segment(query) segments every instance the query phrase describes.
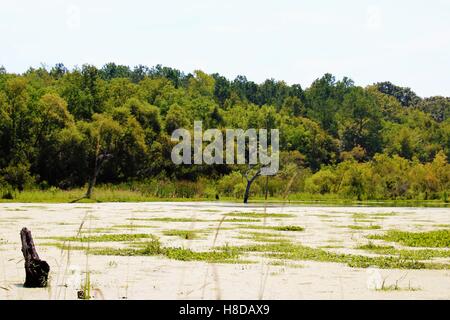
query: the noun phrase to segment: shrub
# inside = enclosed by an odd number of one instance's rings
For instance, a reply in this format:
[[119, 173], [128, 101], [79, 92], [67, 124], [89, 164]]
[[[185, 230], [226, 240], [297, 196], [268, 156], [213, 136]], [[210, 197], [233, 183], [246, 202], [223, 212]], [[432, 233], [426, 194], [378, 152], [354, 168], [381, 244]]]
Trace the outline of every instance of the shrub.
[[336, 180], [336, 175], [329, 169], [322, 169], [305, 180], [305, 191], [312, 193], [318, 193], [322, 194], [329, 193], [333, 192]]

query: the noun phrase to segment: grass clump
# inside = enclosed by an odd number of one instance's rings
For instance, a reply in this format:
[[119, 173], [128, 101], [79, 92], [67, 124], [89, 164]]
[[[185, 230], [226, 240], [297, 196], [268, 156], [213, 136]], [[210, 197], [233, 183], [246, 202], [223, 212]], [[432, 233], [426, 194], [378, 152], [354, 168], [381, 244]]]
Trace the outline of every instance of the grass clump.
[[133, 229], [144, 228], [155, 228], [155, 226], [147, 225], [143, 225], [125, 224], [120, 224], [118, 225], [114, 225], [113, 228]]
[[85, 242], [119, 242], [132, 241], [142, 239], [154, 239], [156, 236], [149, 234], [104, 234], [100, 235], [94, 235], [74, 237], [51, 237], [46, 239], [49, 239], [62, 241]]
[[274, 230], [281, 231], [302, 231], [306, 230], [302, 227], [298, 226], [289, 225], [287, 226], [281, 226], [273, 227]]
[[375, 220], [383, 220], [385, 216], [389, 215], [387, 214], [382, 214], [384, 213], [377, 214], [359, 213], [352, 213], [352, 219], [355, 221], [365, 222], [363, 221], [371, 222]]
[[87, 228], [80, 231], [80, 233], [85, 234], [106, 233], [113, 233], [117, 231], [109, 227], [99, 227], [97, 228]]
[[450, 228], [450, 224], [437, 224], [434, 226], [441, 228]]
[[370, 239], [378, 239], [393, 242], [397, 242], [405, 246], [414, 247], [438, 247], [442, 248], [446, 247], [450, 247], [450, 230], [439, 230], [423, 232], [411, 232], [395, 230], [390, 230], [383, 235], [371, 235], [367, 237]]
[[304, 231], [304, 228], [299, 226], [295, 226], [291, 225], [287, 226], [267, 226], [249, 225], [240, 225], [239, 228], [246, 229], [268, 230], [283, 231]]
[[355, 219], [366, 219], [370, 218], [368, 214], [364, 213], [350, 213], [352, 214], [352, 218]]
[[374, 230], [381, 229], [381, 226], [377, 225], [348, 225], [347, 228], [354, 230]]
[[381, 268], [408, 269], [448, 269], [450, 265], [435, 263], [426, 263], [414, 260], [397, 257], [370, 257], [361, 255], [341, 254], [336, 253], [317, 248], [309, 247], [285, 241], [286, 242], [274, 243], [256, 244], [237, 247], [234, 249], [243, 252], [255, 252], [264, 253], [269, 257], [276, 259], [289, 260], [304, 260], [322, 262], [326, 262], [345, 263], [351, 267], [366, 268], [371, 266], [375, 266]]
[[363, 250], [376, 251], [384, 251], [394, 249], [394, 247], [393, 246], [377, 245], [372, 242], [370, 242], [367, 244], [358, 246], [357, 249]]
[[255, 242], [274, 243], [282, 243], [289, 242], [286, 238], [281, 235], [277, 234], [260, 232], [245, 232], [243, 235], [239, 236], [239, 239], [251, 240]]
[[247, 212], [231, 212], [233, 213], [228, 213], [224, 215], [227, 216], [235, 216], [240, 217], [259, 218], [274, 218], [291, 217], [295, 217], [295, 215], [291, 214], [271, 213], [267, 213]]
[[373, 214], [374, 216], [379, 217], [385, 217], [396, 216], [399, 214], [395, 212], [388, 212], [386, 213], [377, 213]]
[[429, 249], [417, 250], [397, 249], [392, 246], [376, 245], [371, 242], [367, 243], [369, 244], [358, 246], [357, 249], [365, 250], [374, 253], [382, 255], [386, 255], [397, 256], [403, 259], [418, 260], [429, 260], [429, 259], [442, 257], [446, 258], [450, 257], [450, 250], [443, 250]]
[[[184, 261], [199, 261], [219, 263], [228, 263], [247, 262], [239, 259], [241, 256], [248, 253], [262, 253], [271, 258], [278, 260], [302, 260], [324, 262], [345, 263], [351, 267], [366, 268], [372, 266], [383, 268], [406, 269], [449, 269], [450, 265], [441, 263], [429, 263], [417, 261], [418, 256], [405, 255], [395, 256], [386, 256], [372, 257], [360, 255], [344, 254], [335, 253], [318, 248], [307, 247], [300, 244], [295, 244], [285, 239], [274, 238], [272, 234], [262, 234], [255, 233], [255, 237], [263, 237], [266, 243], [260, 244], [253, 244], [241, 246], [231, 246], [217, 247], [210, 251], [193, 251], [189, 249], [172, 247], [163, 247], [157, 238], [153, 238], [149, 241], [145, 242], [136, 243], [132, 246], [125, 248], [89, 248], [81, 246], [73, 246], [55, 243], [47, 244], [70, 250], [88, 250], [90, 254], [99, 255], [126, 256], [151, 256], [160, 255], [172, 259]], [[392, 250], [389, 248], [380, 248], [370, 244], [370, 248], [382, 250]]]
[[382, 284], [381, 288], [375, 290], [380, 291], [387, 291], [385, 292], [392, 291], [417, 291], [421, 290], [420, 288], [412, 287], [410, 282], [408, 286], [409, 287], [404, 288], [400, 287], [398, 281], [394, 282], [396, 283], [391, 285], [386, 285], [385, 280], [382, 283]]
[[164, 252], [160, 242], [158, 238], [154, 238], [150, 241], [145, 242], [138, 248], [92, 248], [88, 251], [92, 254], [97, 255], [127, 256], [147, 256], [160, 255]]
[[229, 223], [236, 223], [240, 222], [245, 223], [254, 223], [261, 222], [261, 220], [259, 219], [252, 219], [238, 218], [234, 218], [232, 219], [227, 219], [223, 221], [224, 223], [228, 222]]
[[82, 245], [72, 245], [71, 243], [67, 242], [45, 242], [38, 245], [43, 246], [55, 247], [62, 250], [87, 250], [87, 247]]
[[186, 240], [191, 240], [199, 238], [199, 234], [198, 233], [203, 231], [193, 230], [165, 230], [163, 233], [164, 235], [169, 236], [176, 236]]
[[340, 249], [345, 247], [341, 245], [322, 245], [324, 246], [320, 246], [319, 248], [326, 249]]
[[237, 251], [230, 250], [218, 251], [209, 251], [199, 252], [193, 251], [189, 249], [179, 248], [166, 248], [164, 255], [171, 259], [179, 260], [184, 261], [201, 261], [219, 263], [228, 263], [232, 262], [234, 263], [238, 261], [239, 255]]
[[87, 272], [85, 278], [85, 280], [80, 291], [78, 291], [78, 298], [84, 300], [90, 300], [91, 298], [91, 287], [90, 274], [91, 273]]
[[91, 249], [89, 253], [96, 255], [132, 256], [151, 256], [160, 255], [171, 259], [183, 261], [202, 261], [212, 263], [231, 263], [244, 262], [239, 260], [239, 252], [231, 248], [225, 248], [224, 250], [202, 251], [199, 252], [189, 249], [174, 247], [163, 247], [158, 239], [154, 239], [150, 241], [140, 244], [140, 248], [103, 248]]
[[[210, 220], [191, 218], [176, 218], [166, 217], [163, 217], [159, 218], [130, 218], [127, 220], [138, 221], [147, 221], [166, 222], [219, 222], [222, 220]], [[227, 223], [238, 222], [244, 222], [248, 223], [259, 222], [262, 220], [256, 219], [245, 219], [235, 218], [233, 219], [229, 219], [223, 220], [224, 223], [229, 222]]]
[[207, 222], [216, 221], [214, 220], [205, 220], [193, 218], [174, 218], [166, 217], [162, 217], [160, 218], [129, 218], [126, 220], [137, 221], [148, 221], [167, 222]]
[[276, 260], [268, 262], [268, 265], [275, 266], [285, 267], [296, 268], [304, 268], [304, 266], [299, 264], [293, 263], [289, 263], [285, 261], [281, 260]]

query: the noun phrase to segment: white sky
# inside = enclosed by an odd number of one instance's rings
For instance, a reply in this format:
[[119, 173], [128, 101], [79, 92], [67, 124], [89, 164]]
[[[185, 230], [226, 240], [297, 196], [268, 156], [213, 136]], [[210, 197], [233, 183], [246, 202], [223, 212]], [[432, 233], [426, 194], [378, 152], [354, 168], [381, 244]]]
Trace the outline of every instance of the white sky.
[[349, 76], [359, 86], [387, 80], [399, 85], [410, 87], [421, 96], [440, 95], [450, 96], [450, 0], [334, 0], [272, 0], [224, 0], [220, 1], [206, 0], [114, 1], [0, 0], [0, 63], [10, 72], [23, 72], [31, 66], [38, 67], [42, 63], [51, 66], [60, 61], [68, 67], [89, 63], [100, 67], [108, 61], [131, 66], [142, 64], [150, 66], [161, 64], [190, 72], [198, 68], [209, 73], [218, 72], [232, 79], [239, 74], [246, 75], [248, 79], [260, 82], [269, 77], [306, 86], [328, 71], [339, 78]]

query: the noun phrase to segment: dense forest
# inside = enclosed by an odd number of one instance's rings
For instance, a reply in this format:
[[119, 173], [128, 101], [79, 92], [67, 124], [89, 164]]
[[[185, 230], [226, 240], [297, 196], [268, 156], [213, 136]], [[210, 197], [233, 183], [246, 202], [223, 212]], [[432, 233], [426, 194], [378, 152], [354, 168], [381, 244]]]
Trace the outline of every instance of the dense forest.
[[133, 68], [109, 63], [99, 69], [89, 64], [69, 71], [62, 63], [50, 68], [32, 68], [22, 74], [8, 73], [4, 67], [0, 68], [0, 197], [9, 198], [24, 190], [68, 189], [86, 187], [94, 181], [101, 185], [120, 186], [158, 197], [210, 198], [225, 197], [242, 197], [246, 185], [244, 175], [246, 168], [241, 165], [173, 165], [170, 154], [174, 143], [170, 138], [173, 130], [182, 127], [191, 129], [195, 120], [203, 120], [203, 128], [278, 128], [280, 132], [280, 170], [276, 176], [258, 178], [252, 186], [252, 196], [263, 196], [267, 190], [269, 196], [279, 197], [298, 194], [324, 195], [331, 194], [350, 199], [447, 199], [450, 186], [450, 98], [440, 96], [421, 98], [410, 89], [384, 82], [364, 87], [356, 86], [350, 78], [337, 79], [329, 73], [316, 80], [307, 88], [270, 79], [258, 84], [241, 75], [232, 81], [218, 74], [207, 74], [201, 71], [186, 74], [173, 68], [158, 66], [152, 67], [138, 66]]

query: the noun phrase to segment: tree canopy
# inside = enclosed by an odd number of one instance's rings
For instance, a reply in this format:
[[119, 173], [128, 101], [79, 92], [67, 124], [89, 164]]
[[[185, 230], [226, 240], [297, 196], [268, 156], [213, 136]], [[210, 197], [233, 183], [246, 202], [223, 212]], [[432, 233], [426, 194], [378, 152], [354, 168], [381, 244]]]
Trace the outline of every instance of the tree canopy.
[[[4, 67], [0, 68], [0, 185], [22, 190], [28, 186], [53, 186], [61, 188], [71, 188], [85, 185], [96, 160], [102, 154], [108, 157], [108, 164], [101, 168], [98, 178], [99, 182], [116, 183], [157, 178], [195, 181], [206, 179], [217, 181], [217, 186], [234, 194], [242, 181], [231, 187], [229, 182], [242, 174], [239, 167], [231, 165], [176, 166], [171, 163], [170, 152], [173, 145], [169, 138], [173, 130], [182, 127], [192, 130], [194, 120], [203, 120], [204, 128], [280, 128], [282, 158], [281, 169], [278, 179], [287, 179], [294, 169], [305, 174], [295, 174], [300, 190], [315, 192], [335, 192], [362, 196], [384, 197], [404, 195], [410, 192], [440, 192], [448, 188], [448, 160], [450, 156], [450, 98], [441, 96], [421, 98], [410, 89], [384, 82], [365, 87], [356, 86], [349, 77], [338, 80], [329, 73], [316, 80], [307, 88], [270, 78], [259, 84], [239, 75], [232, 81], [219, 74], [208, 74], [200, 70], [189, 73], [159, 65], [152, 68], [140, 65], [133, 68], [109, 62], [99, 69], [89, 64], [70, 70], [60, 63], [48, 70], [43, 67], [31, 68], [22, 74], [8, 73]], [[374, 190], [373, 181], [378, 181], [384, 190]]]

